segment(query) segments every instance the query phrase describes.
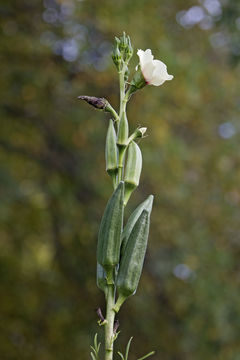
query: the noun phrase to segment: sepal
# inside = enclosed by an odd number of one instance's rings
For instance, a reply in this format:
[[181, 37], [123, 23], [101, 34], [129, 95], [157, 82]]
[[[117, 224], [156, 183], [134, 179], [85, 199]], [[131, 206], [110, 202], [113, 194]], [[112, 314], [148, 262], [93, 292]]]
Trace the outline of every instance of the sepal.
[[136, 71], [132, 80], [130, 83], [130, 86], [128, 90], [129, 96], [130, 96], [138, 90], [139, 90], [146, 86], [147, 84], [147, 83], [144, 77], [140, 68], [139, 66], [137, 70], [138, 71]]

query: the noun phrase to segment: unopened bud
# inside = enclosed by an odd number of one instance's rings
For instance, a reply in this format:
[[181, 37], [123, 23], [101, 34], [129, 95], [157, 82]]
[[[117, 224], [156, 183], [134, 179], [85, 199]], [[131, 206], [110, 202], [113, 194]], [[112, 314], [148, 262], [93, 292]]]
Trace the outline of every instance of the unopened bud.
[[121, 52], [124, 52], [128, 45], [127, 38], [125, 32], [123, 32], [123, 36], [120, 38], [119, 49]]
[[119, 38], [115, 36], [115, 44], [119, 46], [121, 41], [120, 40]]
[[114, 118], [118, 120], [118, 116], [116, 112], [110, 104], [105, 98], [100, 98], [89, 96], [79, 96], [78, 99], [84, 100], [90, 104], [91, 105], [100, 110], [104, 110], [106, 112], [110, 112], [114, 117]]
[[122, 55], [119, 49], [120, 44], [120, 40], [116, 37], [115, 36], [115, 41], [114, 48], [112, 54], [112, 58], [115, 65], [118, 71], [120, 71], [122, 66]]
[[135, 188], [139, 185], [139, 181], [141, 173], [142, 167], [142, 156], [141, 151], [138, 145], [133, 141], [129, 144], [128, 150], [128, 154], [126, 166], [125, 176], [124, 180], [125, 184], [125, 192], [124, 205], [126, 205], [131, 195]]
[[89, 96], [79, 96], [78, 99], [83, 100], [84, 100], [88, 103], [96, 108], [102, 110], [104, 110], [109, 111], [106, 108], [110, 105], [108, 101], [104, 98], [100, 98]]
[[125, 57], [127, 62], [129, 62], [129, 61], [133, 55], [133, 48], [131, 44], [131, 41], [129, 36], [127, 36], [127, 46], [125, 50]]
[[119, 38], [115, 38], [115, 42], [113, 54], [113, 60], [116, 65], [117, 60], [118, 61], [119, 61], [118, 57], [119, 57], [118, 51], [120, 52], [121, 60], [122, 61], [127, 65], [133, 54], [133, 49], [131, 43], [130, 37], [128, 35], [127, 37], [124, 31], [122, 36]]
[[127, 66], [124, 76], [125, 83], [126, 81], [127, 83], [129, 76], [130, 72]]

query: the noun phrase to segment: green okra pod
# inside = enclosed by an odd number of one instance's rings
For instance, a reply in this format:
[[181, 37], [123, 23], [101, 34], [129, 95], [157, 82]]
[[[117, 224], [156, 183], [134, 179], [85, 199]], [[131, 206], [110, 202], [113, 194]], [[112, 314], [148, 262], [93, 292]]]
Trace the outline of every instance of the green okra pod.
[[133, 141], [129, 144], [128, 151], [128, 155], [127, 159], [125, 175], [124, 179], [125, 183], [125, 193], [124, 204], [126, 205], [131, 195], [135, 188], [139, 185], [139, 181], [141, 173], [142, 167], [142, 156], [141, 151], [138, 145]]
[[123, 221], [123, 211], [124, 207], [123, 203], [124, 195], [124, 182], [121, 181], [108, 202], [103, 215], [100, 226], [98, 238], [97, 251], [97, 260], [99, 264], [101, 264], [106, 271], [107, 272], [119, 263], [120, 252], [121, 236], [122, 227]]
[[150, 216], [148, 211], [144, 209], [138, 219], [133, 228], [128, 240], [125, 251], [122, 257], [120, 262], [120, 266], [117, 278], [116, 285], [118, 291], [119, 297], [117, 302], [113, 309], [118, 312], [121, 305], [126, 299], [128, 297], [132, 295], [136, 292], [139, 281], [141, 274], [146, 251], [149, 231]]
[[117, 173], [118, 165], [118, 151], [116, 141], [116, 133], [114, 127], [113, 121], [110, 119], [108, 128], [107, 133], [105, 151], [106, 166], [106, 170], [110, 176], [114, 178], [114, 177]]
[[105, 293], [107, 286], [107, 281], [106, 276], [107, 278], [106, 272], [102, 266], [101, 264], [97, 263], [97, 285], [99, 289], [100, 289]]
[[124, 111], [120, 119], [119, 124], [118, 132], [117, 137], [117, 143], [120, 148], [126, 148], [127, 144], [128, 146], [128, 141], [129, 129], [127, 117], [125, 112]]
[[134, 226], [139, 217], [144, 209], [148, 211], [150, 216], [150, 214], [151, 214], [154, 196], [152, 195], [151, 195], [139, 205], [138, 206], [133, 212], [130, 216], [123, 230], [121, 237], [121, 256], [122, 256], [125, 250], [127, 242]]

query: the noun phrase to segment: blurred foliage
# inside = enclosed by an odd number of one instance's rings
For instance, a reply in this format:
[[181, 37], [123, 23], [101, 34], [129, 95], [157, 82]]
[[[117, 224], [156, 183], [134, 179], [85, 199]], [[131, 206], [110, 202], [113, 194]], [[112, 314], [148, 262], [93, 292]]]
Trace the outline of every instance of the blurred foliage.
[[[1, 360], [16, 360], [89, 359], [89, 346], [98, 330], [95, 309], [104, 304], [103, 297], [95, 285], [96, 241], [99, 222], [107, 199], [111, 192], [110, 180], [104, 170], [104, 142], [108, 116], [92, 109], [75, 99], [82, 94], [107, 97], [116, 108], [118, 104], [117, 74], [110, 60], [111, 44], [115, 35], [120, 35], [124, 29], [130, 35], [135, 48], [152, 48], [154, 56], [164, 61], [175, 78], [161, 87], [147, 87], [132, 98], [129, 107], [129, 118], [132, 130], [139, 124], [147, 126], [149, 136], [141, 142], [144, 159], [141, 185], [130, 201], [126, 215], [151, 192], [156, 196], [148, 254], [138, 292], [123, 308], [119, 316], [121, 333], [116, 347], [121, 350], [133, 334], [132, 354], [140, 355], [153, 349], [157, 351], [155, 358], [165, 360], [236, 360], [240, 359], [240, 310], [239, 306], [240, 290], [240, 236], [239, 229], [240, 207], [240, 157], [239, 146], [240, 134], [239, 111], [240, 6], [238, 1], [230, 0], [179, 0], [167, 1], [149, 0], [89, 1], [31, 0], [2, 0], [0, 6], [1, 21], [0, 54], [1, 66], [0, 201], [0, 300], [0, 348]], [[132, 63], [132, 70], [137, 63], [136, 54]]]

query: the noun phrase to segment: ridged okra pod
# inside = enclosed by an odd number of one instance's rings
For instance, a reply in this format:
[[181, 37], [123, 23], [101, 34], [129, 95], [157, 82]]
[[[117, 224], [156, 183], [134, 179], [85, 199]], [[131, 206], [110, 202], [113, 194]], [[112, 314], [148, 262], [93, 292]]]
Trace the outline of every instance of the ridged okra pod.
[[119, 126], [117, 138], [117, 143], [120, 148], [122, 147], [125, 148], [128, 144], [128, 139], [129, 129], [127, 117], [125, 112], [124, 112], [121, 117], [119, 122]]
[[150, 214], [151, 214], [154, 196], [153, 195], [149, 195], [147, 199], [142, 202], [133, 212], [130, 216], [125, 226], [121, 236], [121, 256], [122, 256], [125, 250], [126, 245], [133, 228], [136, 222], [144, 209], [148, 211], [150, 216]]
[[126, 298], [132, 295], [136, 292], [139, 281], [141, 274], [146, 251], [149, 231], [150, 216], [148, 210], [143, 210], [137, 221], [134, 226], [130, 235], [124, 252], [120, 262], [120, 266], [116, 283], [117, 288], [119, 297], [114, 309], [117, 313], [122, 303], [126, 300]]
[[116, 135], [113, 123], [113, 122], [110, 118], [106, 139], [105, 153], [106, 165], [106, 170], [110, 176], [114, 178], [115, 174], [117, 173], [118, 165], [118, 151], [116, 141]]
[[107, 284], [106, 277], [107, 276], [106, 272], [102, 266], [101, 264], [97, 263], [97, 285], [99, 289], [100, 289], [105, 293], [107, 288]]
[[133, 141], [129, 144], [128, 151], [128, 155], [126, 165], [126, 169], [124, 178], [125, 184], [125, 193], [124, 204], [126, 205], [131, 195], [135, 188], [139, 185], [139, 181], [141, 173], [142, 167], [142, 156], [141, 151], [138, 145]]
[[123, 207], [124, 191], [124, 182], [121, 181], [108, 202], [103, 215], [100, 226], [98, 238], [97, 253], [97, 259], [98, 263], [102, 265], [106, 271], [112, 268], [119, 263], [120, 251], [121, 239], [121, 235], [123, 220], [123, 213], [124, 205]]

